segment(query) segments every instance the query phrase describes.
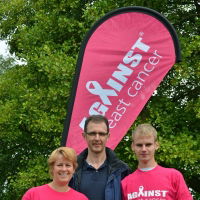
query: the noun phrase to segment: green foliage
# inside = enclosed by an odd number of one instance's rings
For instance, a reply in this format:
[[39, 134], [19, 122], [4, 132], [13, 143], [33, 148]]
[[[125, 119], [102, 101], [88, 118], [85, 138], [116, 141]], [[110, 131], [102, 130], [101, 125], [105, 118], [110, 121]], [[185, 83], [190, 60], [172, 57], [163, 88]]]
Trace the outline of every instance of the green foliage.
[[87, 0], [53, 0], [49, 1], [39, 0], [1, 0], [0, 5], [0, 34], [1, 38], [7, 39], [10, 46], [10, 52], [15, 54], [19, 59], [25, 60], [25, 64], [21, 65], [15, 64], [11, 58], [7, 59], [0, 57], [0, 164], [0, 199], [6, 200], [15, 199], [20, 199], [22, 195], [28, 188], [50, 182], [47, 170], [46, 160], [49, 153], [60, 145], [61, 138], [68, 100], [80, 45], [84, 36], [93, 23], [110, 11], [119, 7], [132, 6], [143, 6], [151, 8], [163, 14], [174, 26], [178, 33], [182, 49], [182, 62], [175, 65], [165, 78], [157, 90], [156, 94], [150, 99], [124, 138], [115, 150], [118, 156], [130, 165], [133, 170], [137, 167], [137, 162], [131, 150], [131, 131], [137, 124], [148, 122], [155, 126], [159, 134], [160, 148], [157, 153], [157, 161], [164, 166], [176, 168], [182, 172], [196, 199], [200, 199], [200, 190], [198, 186], [200, 178], [200, 152], [199, 148], [200, 142], [200, 101], [199, 97], [200, 85], [200, 63], [199, 59], [200, 43], [200, 19], [200, 7], [197, 0], [191, 1], [164, 0], [161, 4], [160, 0], [133, 0], [97, 0], [93, 1]]
[[0, 55], [0, 76], [2, 74], [10, 68], [12, 68], [14, 65], [14, 58], [10, 57], [6, 58], [8, 57], [4, 58], [3, 55]]
[[[47, 157], [42, 155], [39, 155], [39, 156], [31, 158], [32, 159], [27, 161], [27, 160], [25, 156], [23, 157], [22, 158], [20, 162], [22, 166], [24, 163], [24, 167], [23, 168], [18, 171], [20, 171], [17, 175], [13, 177], [13, 176], [8, 177], [9, 183], [10, 181], [9, 190], [14, 191], [12, 194], [12, 199], [21, 199], [22, 191], [26, 192], [27, 188], [30, 188], [34, 186], [38, 186], [44, 183], [50, 182], [50, 178], [49, 178], [47, 162]], [[39, 176], [40, 178], [37, 177]]]

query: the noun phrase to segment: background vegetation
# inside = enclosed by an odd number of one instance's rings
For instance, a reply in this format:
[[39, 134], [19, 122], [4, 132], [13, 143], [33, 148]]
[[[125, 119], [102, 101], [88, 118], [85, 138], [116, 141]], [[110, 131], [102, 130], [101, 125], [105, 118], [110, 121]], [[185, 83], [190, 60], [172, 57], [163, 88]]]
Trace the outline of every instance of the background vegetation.
[[[174, 26], [179, 36], [182, 49], [182, 62], [175, 65], [159, 87], [156, 95], [151, 98], [131, 128], [132, 129], [139, 123], [150, 122], [156, 127], [160, 135], [161, 147], [157, 156], [158, 162], [163, 166], [176, 168], [182, 172], [193, 194], [195, 199], [200, 199], [200, 189], [199, 185], [200, 177], [200, 119], [200, 58], [200, 4], [197, 0], [109, 0], [0, 0], [0, 38], [7, 40], [11, 51], [18, 59], [22, 59], [26, 62], [20, 65], [15, 63], [11, 58], [0, 57], [0, 175], [0, 199], [5, 200], [21, 199], [21, 195], [30, 187], [46, 183], [50, 180], [47, 171], [46, 159], [50, 152], [60, 145], [64, 122], [67, 112], [67, 105], [79, 50], [81, 42], [87, 32], [94, 22], [111, 10], [121, 7], [130, 6], [142, 6], [151, 8], [163, 14]], [[130, 130], [128, 133], [115, 150], [119, 157], [129, 164], [134, 171], [136, 162], [130, 148]]]

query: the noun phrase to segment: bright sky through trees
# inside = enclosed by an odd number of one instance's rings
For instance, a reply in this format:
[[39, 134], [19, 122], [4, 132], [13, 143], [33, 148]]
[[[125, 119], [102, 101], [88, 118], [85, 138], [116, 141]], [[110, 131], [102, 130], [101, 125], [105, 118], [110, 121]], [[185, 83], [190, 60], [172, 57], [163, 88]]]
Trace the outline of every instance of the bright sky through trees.
[[0, 42], [0, 55], [8, 56], [7, 55], [9, 54], [7, 48], [6, 42], [2, 40]]

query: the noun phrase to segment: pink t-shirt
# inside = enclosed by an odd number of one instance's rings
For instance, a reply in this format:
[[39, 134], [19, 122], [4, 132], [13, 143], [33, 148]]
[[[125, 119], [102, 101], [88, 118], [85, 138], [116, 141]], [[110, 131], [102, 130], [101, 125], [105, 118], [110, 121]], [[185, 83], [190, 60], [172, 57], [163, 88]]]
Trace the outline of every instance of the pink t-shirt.
[[71, 188], [68, 192], [58, 192], [54, 190], [47, 184], [44, 185], [36, 187], [34, 187], [30, 189], [26, 192], [22, 198], [22, 200], [88, 200], [88, 198], [84, 195], [81, 193], [76, 191]]
[[158, 166], [153, 169], [149, 171], [145, 171], [145, 172], [138, 169], [134, 172], [122, 180], [122, 186], [123, 200], [191, 200], [193, 199], [181, 173], [175, 169], [171, 168], [166, 168], [159, 166]]

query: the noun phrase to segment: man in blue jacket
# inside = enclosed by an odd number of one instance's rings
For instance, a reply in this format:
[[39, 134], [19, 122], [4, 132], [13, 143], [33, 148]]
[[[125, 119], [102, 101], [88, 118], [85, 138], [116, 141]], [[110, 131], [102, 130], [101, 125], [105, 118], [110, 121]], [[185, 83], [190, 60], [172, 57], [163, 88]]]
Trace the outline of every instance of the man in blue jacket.
[[106, 148], [106, 143], [109, 138], [109, 126], [107, 118], [103, 116], [99, 115], [93, 115], [88, 117], [85, 123], [83, 136], [86, 142], [87, 142], [88, 148], [83, 151], [78, 157], [78, 167], [71, 182], [71, 187], [84, 194], [91, 200], [121, 200], [121, 188], [120, 183], [122, 179], [126, 176], [131, 173], [130, 168], [122, 161], [118, 159], [113, 151], [107, 147]]

